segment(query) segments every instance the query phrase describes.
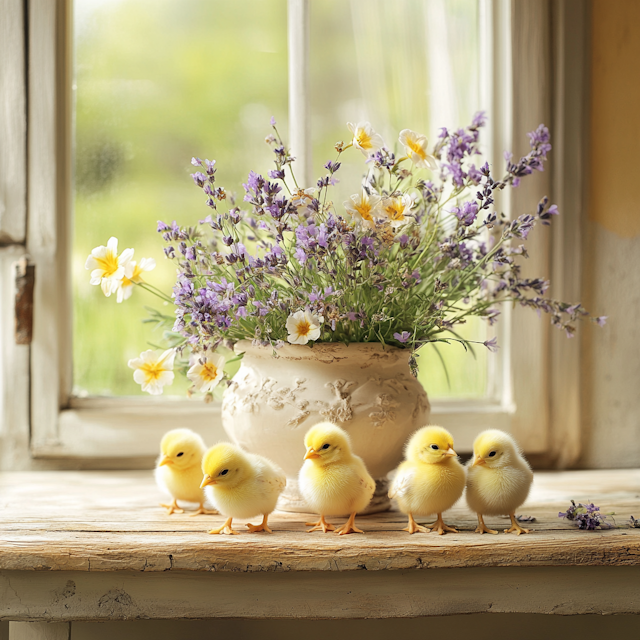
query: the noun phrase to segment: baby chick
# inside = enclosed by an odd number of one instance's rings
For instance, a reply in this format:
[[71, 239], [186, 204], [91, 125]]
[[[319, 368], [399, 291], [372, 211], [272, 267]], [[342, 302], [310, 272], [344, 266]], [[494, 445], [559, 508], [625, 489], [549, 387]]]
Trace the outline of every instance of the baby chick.
[[[314, 526], [309, 532], [321, 529], [324, 533], [334, 530], [339, 535], [364, 532], [355, 526], [354, 521], [357, 512], [361, 511], [369, 504], [375, 489], [375, 482], [368, 472], [362, 459], [352, 453], [349, 435], [343, 430], [330, 422], [325, 422], [312, 427], [305, 436], [304, 443], [307, 450], [299, 476], [300, 490], [309, 507], [321, 515], [317, 523], [306, 523]], [[325, 515], [335, 515], [350, 513], [348, 521], [337, 529], [324, 519]]]
[[168, 514], [179, 513], [184, 513], [184, 509], [178, 508], [177, 499], [200, 504], [198, 510], [191, 515], [214, 514], [218, 512], [204, 509], [205, 497], [200, 485], [202, 475], [200, 470], [202, 460], [206, 447], [204, 442], [200, 435], [188, 429], [184, 428], [170, 431], [165, 434], [161, 441], [161, 454], [158, 459], [155, 471], [156, 482], [163, 491], [171, 496], [173, 500], [171, 504], [160, 504], [168, 509]]
[[271, 461], [261, 456], [245, 452], [237, 446], [229, 443], [219, 443], [207, 451], [202, 462], [202, 471], [204, 475], [200, 487], [205, 488], [205, 493], [222, 514], [228, 518], [222, 527], [209, 531], [210, 534], [238, 534], [232, 527], [232, 518], [247, 518], [262, 514], [264, 519], [260, 525], [246, 524], [251, 533], [262, 531], [273, 533], [267, 524], [269, 514], [274, 510], [279, 496], [286, 485], [286, 477], [283, 471]]
[[[389, 497], [395, 498], [401, 511], [408, 514], [408, 526], [402, 530], [410, 533], [434, 531], [441, 535], [448, 531], [457, 533], [457, 529], [445, 525], [442, 519], [442, 512], [452, 507], [462, 495], [465, 485], [465, 470], [458, 460], [457, 455], [453, 448], [453, 439], [450, 433], [442, 427], [434, 426], [427, 426], [415, 432], [407, 444], [405, 454], [406, 459], [399, 467], [389, 492]], [[437, 514], [437, 520], [433, 525], [421, 526], [416, 523], [413, 514], [420, 515]]]
[[504, 532], [513, 532], [519, 535], [530, 531], [520, 527], [515, 518], [515, 511], [527, 498], [533, 478], [533, 474], [527, 462], [520, 451], [518, 446], [511, 436], [499, 430], [487, 430], [478, 435], [474, 443], [474, 455], [468, 464], [466, 496], [468, 505], [478, 515], [478, 526], [475, 531], [481, 534], [485, 532], [495, 534], [499, 532], [487, 528], [483, 520], [483, 515], [510, 515], [512, 526]]

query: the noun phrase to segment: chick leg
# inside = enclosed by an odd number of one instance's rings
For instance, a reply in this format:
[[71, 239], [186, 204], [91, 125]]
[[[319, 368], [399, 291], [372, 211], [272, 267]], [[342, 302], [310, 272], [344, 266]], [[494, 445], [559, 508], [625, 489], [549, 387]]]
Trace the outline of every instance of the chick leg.
[[417, 524], [414, 519], [410, 512], [407, 517], [409, 518], [407, 527], [401, 530], [406, 531], [411, 534], [418, 532], [429, 532], [429, 528]]
[[200, 503], [199, 508], [194, 512], [188, 515], [191, 517], [199, 515], [219, 515], [219, 512], [216, 510], [206, 510], [204, 507], [204, 503]]
[[177, 501], [178, 500], [174, 499], [171, 504], [165, 504], [161, 503], [160, 506], [165, 507], [167, 510], [167, 514], [170, 515], [174, 513], [184, 513], [184, 510], [178, 507]]
[[350, 516], [347, 522], [343, 525], [335, 530], [335, 533], [339, 535], [344, 535], [352, 533], [365, 533], [361, 529], [357, 528], [354, 523], [356, 515], [356, 512], [353, 512]]
[[334, 525], [329, 523], [325, 520], [322, 514], [319, 521], [315, 523], [304, 523], [309, 526], [313, 526], [314, 527], [306, 532], [312, 532], [318, 530], [322, 530], [324, 534], [329, 531], [333, 531], [335, 529]]
[[436, 522], [432, 525], [427, 525], [428, 528], [431, 529], [431, 532], [435, 532], [439, 535], [443, 535], [447, 532], [458, 533], [457, 529], [447, 526], [443, 521], [441, 513], [438, 513]]
[[517, 536], [523, 533], [530, 533], [531, 530], [520, 527], [515, 517], [515, 512], [511, 512], [509, 515], [511, 520], [512, 526], [508, 529], [505, 530], [505, 533], [516, 533]]
[[482, 533], [498, 534], [498, 531], [487, 528], [484, 522], [482, 514], [478, 513], [477, 515], [478, 519], [478, 525], [475, 531], [477, 533], [484, 534]]
[[263, 522], [259, 525], [253, 525], [249, 523], [246, 524], [252, 534], [253, 533], [263, 531], [269, 533], [273, 533], [271, 529], [267, 526], [267, 521], [269, 514], [263, 514]]
[[221, 527], [217, 529], [213, 529], [208, 532], [210, 534], [223, 534], [234, 535], [240, 533], [233, 529], [231, 525], [233, 517], [229, 517], [226, 521]]

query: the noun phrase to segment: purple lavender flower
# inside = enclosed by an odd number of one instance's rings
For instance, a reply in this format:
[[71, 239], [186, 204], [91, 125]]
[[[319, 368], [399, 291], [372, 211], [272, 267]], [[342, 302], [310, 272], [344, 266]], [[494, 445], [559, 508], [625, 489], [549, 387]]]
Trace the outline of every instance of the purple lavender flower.
[[484, 341], [483, 344], [491, 353], [495, 353], [497, 352], [499, 348], [497, 343], [497, 339], [496, 337], [492, 338], [492, 339]]
[[[173, 293], [176, 307], [175, 330], [182, 333], [188, 344], [200, 349], [245, 338], [264, 344], [281, 344], [287, 336], [283, 320], [293, 309], [307, 305], [326, 319], [333, 341], [376, 340], [370, 325], [381, 328], [398, 346], [417, 347], [438, 332], [453, 329], [460, 322], [446, 312], [458, 303], [494, 325], [499, 315], [492, 303], [513, 302], [550, 315], [553, 324], [572, 335], [575, 321], [588, 315], [582, 307], [545, 298], [546, 280], [522, 277], [519, 261], [527, 256], [524, 247], [508, 240], [527, 237], [536, 222], [547, 225], [559, 210], [544, 197], [534, 214], [510, 220], [495, 209], [496, 192], [543, 168], [550, 146], [548, 129], [542, 125], [529, 134], [530, 152], [518, 161], [506, 154], [507, 170], [503, 178], [493, 179], [488, 163], [478, 160], [480, 131], [486, 120], [485, 113], [477, 112], [467, 127], [442, 130], [432, 151], [440, 166], [439, 180], [426, 181], [411, 172], [409, 163], [398, 166], [394, 154], [384, 147], [371, 154], [363, 187], [372, 200], [379, 198], [376, 215], [364, 225], [358, 227], [328, 191], [335, 182], [344, 145], [337, 144], [338, 160], [328, 162], [316, 185], [327, 193], [306, 194], [301, 207], [299, 193], [285, 190], [285, 168], [295, 160], [274, 130], [269, 138], [276, 166], [263, 175], [250, 171], [244, 187], [245, 210], [238, 208], [233, 193], [215, 185], [216, 162], [193, 157], [194, 183], [202, 189], [211, 212], [197, 228], [158, 223], [158, 230], [167, 244], [165, 255], [178, 260], [179, 276]], [[410, 192], [412, 196], [410, 219], [399, 236], [383, 210], [389, 198], [402, 198]], [[441, 224], [438, 215], [448, 195], [462, 199], [450, 212], [458, 219]], [[367, 305], [355, 309], [353, 291], [366, 291]], [[496, 338], [482, 344], [495, 353]], [[590, 319], [602, 326], [604, 316]], [[413, 290], [410, 303], [406, 304], [406, 292]], [[412, 332], [402, 330], [407, 326], [416, 326]]]
[[201, 172], [197, 172], [193, 174], [191, 174], [191, 176], [197, 186], [202, 188], [204, 186], [206, 179], [206, 175]]
[[584, 530], [592, 530], [605, 528], [610, 528], [614, 525], [605, 522], [606, 516], [602, 515], [599, 508], [592, 503], [584, 505], [579, 502], [577, 506], [574, 500], [571, 500], [571, 505], [566, 512], [559, 512], [558, 517], [564, 518], [577, 524], [579, 529]]
[[606, 323], [608, 316], [600, 316], [595, 318], [595, 321], [598, 326], [603, 327]]
[[271, 126], [276, 126], [276, 120], [274, 116], [271, 116], [270, 122]]
[[458, 219], [463, 225], [468, 226], [472, 225], [475, 221], [478, 213], [478, 204], [473, 201], [468, 201], [463, 203], [461, 207], [452, 207], [451, 213], [455, 214]]
[[472, 127], [477, 128], [485, 126], [487, 118], [485, 111], [479, 111], [474, 114], [472, 121]]

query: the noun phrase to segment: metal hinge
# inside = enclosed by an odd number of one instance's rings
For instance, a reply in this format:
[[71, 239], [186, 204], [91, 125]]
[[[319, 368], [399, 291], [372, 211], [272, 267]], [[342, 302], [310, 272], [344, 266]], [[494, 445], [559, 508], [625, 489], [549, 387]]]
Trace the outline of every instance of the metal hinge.
[[27, 345], [31, 343], [33, 330], [33, 297], [35, 277], [35, 266], [28, 263], [28, 258], [25, 256], [14, 264], [15, 273], [15, 325], [14, 334], [16, 344]]

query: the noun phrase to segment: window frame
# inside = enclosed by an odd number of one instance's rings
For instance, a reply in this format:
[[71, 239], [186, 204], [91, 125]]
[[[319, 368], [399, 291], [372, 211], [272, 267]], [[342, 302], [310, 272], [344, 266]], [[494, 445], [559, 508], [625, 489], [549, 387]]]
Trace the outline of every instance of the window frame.
[[[219, 405], [190, 400], [131, 398], [75, 398], [71, 396], [72, 311], [70, 274], [71, 214], [72, 57], [71, 0], [27, 0], [26, 7], [27, 146], [25, 239], [12, 244], [23, 246], [36, 268], [33, 339], [27, 358], [30, 375], [29, 407], [19, 409], [21, 423], [28, 421], [30, 455], [35, 459], [93, 461], [108, 459], [113, 466], [130, 466], [134, 460], [145, 464], [156, 455], [157, 444], [163, 432], [182, 424], [194, 425], [209, 442], [223, 437]], [[553, 240], [543, 228], [528, 243], [532, 254], [525, 269], [531, 273], [551, 275], [556, 295], [574, 298], [580, 291], [580, 245], [571, 240], [583, 211], [582, 170], [569, 167], [585, 154], [585, 109], [576, 98], [585, 92], [586, 4], [580, 0], [523, 3], [516, 0], [480, 0], [481, 38], [493, 45], [483, 47], [481, 88], [490, 118], [487, 132], [493, 165], [502, 166], [502, 149], [524, 154], [527, 141], [523, 134], [543, 122], [553, 125], [555, 144], [549, 171], [533, 176], [505, 197], [504, 210], [521, 213], [531, 209], [544, 192], [570, 213], [554, 221]], [[432, 403], [431, 421], [453, 430], [461, 452], [470, 451], [473, 439], [480, 429], [496, 427], [513, 433], [528, 454], [539, 454], [566, 467], [576, 461], [580, 448], [579, 393], [579, 346], [551, 334], [548, 326], [527, 309], [504, 309], [500, 329], [500, 349], [494, 387], [485, 400], [440, 400]], [[308, 0], [289, 0], [290, 139], [306, 176], [311, 168], [308, 98]], [[25, 350], [9, 346], [10, 356], [3, 359], [4, 421], [8, 410], [26, 401], [19, 388], [25, 379], [11, 374], [12, 365], [25, 367]], [[8, 313], [2, 313], [2, 341], [8, 341]], [[22, 0], [10, 0], [15, 12], [22, 10]], [[18, 54], [12, 51], [11, 57], [17, 64]], [[1, 295], [10, 295], [8, 284]]]

